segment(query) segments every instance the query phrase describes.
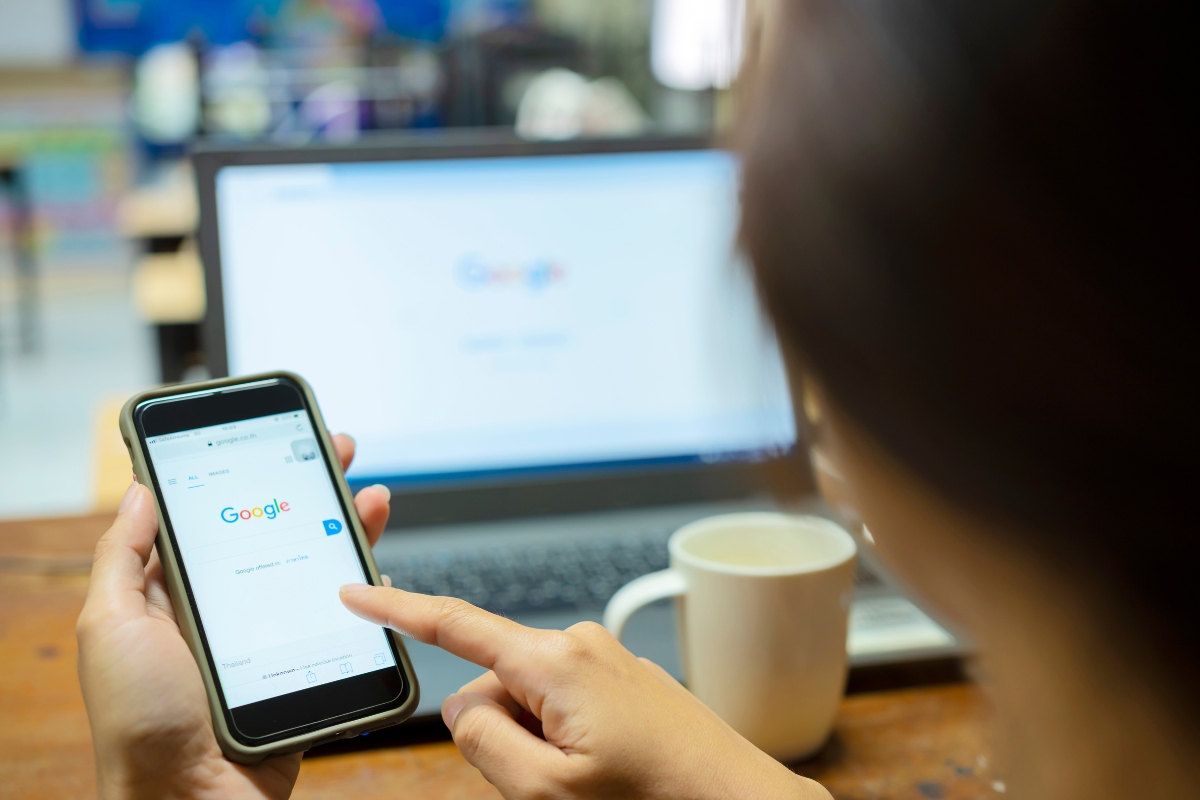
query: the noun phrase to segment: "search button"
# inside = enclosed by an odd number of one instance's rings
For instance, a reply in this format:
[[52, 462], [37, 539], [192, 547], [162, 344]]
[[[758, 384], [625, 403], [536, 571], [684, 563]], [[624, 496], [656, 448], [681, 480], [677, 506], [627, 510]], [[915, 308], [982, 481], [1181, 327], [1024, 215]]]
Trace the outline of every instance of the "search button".
[[330, 519], [323, 522], [324, 529], [327, 535], [331, 536], [341, 532], [343, 529], [342, 523], [336, 519]]

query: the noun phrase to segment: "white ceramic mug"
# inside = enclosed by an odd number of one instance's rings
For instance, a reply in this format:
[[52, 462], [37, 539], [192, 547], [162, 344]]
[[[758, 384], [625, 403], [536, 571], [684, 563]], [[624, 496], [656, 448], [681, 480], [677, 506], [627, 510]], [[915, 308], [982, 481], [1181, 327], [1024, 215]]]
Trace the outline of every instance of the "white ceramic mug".
[[669, 597], [676, 598], [679, 641], [686, 682], [692, 692], [748, 740], [778, 760], [793, 760], [815, 753], [830, 735], [846, 679], [848, 614], [853, 596], [856, 545], [850, 534], [825, 518], [768, 513], [739, 513], [698, 520], [679, 529], [669, 540], [670, 568], [635, 579], [613, 595], [604, 613], [604, 626], [619, 639], [629, 618], [644, 605]]

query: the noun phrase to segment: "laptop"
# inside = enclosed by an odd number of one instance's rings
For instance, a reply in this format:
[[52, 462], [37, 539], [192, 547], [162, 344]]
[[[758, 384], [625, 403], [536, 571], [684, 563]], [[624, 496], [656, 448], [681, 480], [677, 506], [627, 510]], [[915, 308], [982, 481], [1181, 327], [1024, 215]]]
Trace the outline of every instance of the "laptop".
[[[667, 566], [667, 537], [686, 522], [719, 513], [780, 508], [767, 490], [764, 469], [788, 460], [805, 464], [779, 350], [735, 249], [739, 166], [735, 156], [703, 140], [670, 138], [532, 143], [493, 133], [444, 133], [341, 145], [204, 147], [194, 155], [201, 205], [200, 245], [207, 277], [206, 359], [214, 377], [288, 368], [311, 381], [330, 429], [355, 435], [358, 455], [346, 477], [354, 488], [384, 482], [393, 492], [391, 523], [375, 553], [381, 571], [401, 588], [460, 597], [534, 627], [562, 628], [582, 620], [599, 620], [608, 598], [630, 579]], [[912, 603], [864, 549], [848, 645], [852, 665], [908, 661], [957, 654], [963, 647], [956, 636]], [[418, 716], [437, 714], [443, 699], [483, 670], [415, 641], [408, 646], [423, 689]], [[637, 614], [626, 631], [626, 645], [681, 677], [671, 606], [665, 602]], [[814, 495], [788, 504], [789, 509], [832, 516]]]

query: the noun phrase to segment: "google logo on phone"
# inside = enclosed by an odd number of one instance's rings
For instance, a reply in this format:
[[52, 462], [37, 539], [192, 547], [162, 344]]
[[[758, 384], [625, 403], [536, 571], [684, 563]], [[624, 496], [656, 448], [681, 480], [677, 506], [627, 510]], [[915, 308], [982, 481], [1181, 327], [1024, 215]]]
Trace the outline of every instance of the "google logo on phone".
[[220, 514], [223, 521], [231, 524], [241, 520], [247, 520], [264, 517], [273, 520], [280, 514], [290, 511], [290, 506], [287, 501], [281, 502], [276, 499], [262, 507], [257, 507], [237, 511], [232, 507], [225, 507]]

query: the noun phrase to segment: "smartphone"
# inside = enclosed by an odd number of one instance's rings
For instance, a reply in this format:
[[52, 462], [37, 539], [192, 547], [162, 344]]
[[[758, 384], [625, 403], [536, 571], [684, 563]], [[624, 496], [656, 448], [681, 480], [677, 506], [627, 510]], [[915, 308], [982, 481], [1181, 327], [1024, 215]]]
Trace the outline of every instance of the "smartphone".
[[395, 724], [410, 716], [418, 704], [418, 686], [402, 639], [393, 632], [355, 617], [340, 602], [337, 589], [346, 582], [380, 584], [380, 578], [334, 449], [309, 385], [296, 374], [274, 373], [158, 389], [130, 398], [122, 412], [120, 425], [139, 482], [153, 489], [160, 515], [157, 548], [180, 627], [196, 659], [208, 690], [214, 730], [227, 758], [248, 764]]

